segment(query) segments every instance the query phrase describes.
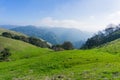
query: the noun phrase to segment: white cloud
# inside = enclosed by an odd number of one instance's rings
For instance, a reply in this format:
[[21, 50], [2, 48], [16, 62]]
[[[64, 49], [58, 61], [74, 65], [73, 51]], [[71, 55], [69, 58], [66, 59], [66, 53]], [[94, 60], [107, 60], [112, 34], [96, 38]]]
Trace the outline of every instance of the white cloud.
[[[83, 22], [79, 20], [65, 19], [62, 20], [54, 19], [51, 17], [47, 17], [45, 18], [44, 18], [37, 22], [37, 25], [40, 26], [44, 26], [57, 27], [71, 28], [81, 29], [80, 30], [92, 32], [93, 32], [97, 31], [101, 28], [99, 27], [95, 24], [88, 22]], [[93, 20], [94, 16], [92, 16], [91, 18], [90, 16], [90, 20], [92, 18]]]
[[63, 27], [72, 28], [76, 28], [80, 27], [83, 23], [79, 22], [81, 21], [74, 20], [70, 20], [66, 19], [62, 20], [53, 19], [52, 17], [47, 17], [42, 19], [41, 19], [38, 24], [39, 25], [45, 26], [58, 27]]
[[88, 31], [95, 32], [101, 30], [103, 30], [107, 25], [112, 24], [116, 24], [114, 25], [120, 24], [120, 11], [116, 11], [116, 12], [105, 14], [107, 15], [93, 16], [89, 16], [87, 20], [84, 21], [72, 19], [62, 19], [62, 20], [51, 18], [53, 17], [46, 17], [37, 22], [37, 25], [40, 26], [44, 26], [57, 27], [72, 28], [76, 28], [84, 31]]

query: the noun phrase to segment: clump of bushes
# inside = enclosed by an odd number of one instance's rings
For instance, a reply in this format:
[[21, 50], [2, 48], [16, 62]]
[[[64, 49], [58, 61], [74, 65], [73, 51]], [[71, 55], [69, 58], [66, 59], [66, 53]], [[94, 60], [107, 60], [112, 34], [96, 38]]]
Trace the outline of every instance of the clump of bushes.
[[60, 45], [53, 45], [52, 48], [53, 50], [58, 51], [66, 50], [70, 50], [74, 49], [73, 44], [71, 42], [67, 41], [62, 44]]
[[0, 50], [0, 61], [9, 61], [9, 58], [8, 58], [11, 54], [8, 48], [4, 48], [1, 52]]

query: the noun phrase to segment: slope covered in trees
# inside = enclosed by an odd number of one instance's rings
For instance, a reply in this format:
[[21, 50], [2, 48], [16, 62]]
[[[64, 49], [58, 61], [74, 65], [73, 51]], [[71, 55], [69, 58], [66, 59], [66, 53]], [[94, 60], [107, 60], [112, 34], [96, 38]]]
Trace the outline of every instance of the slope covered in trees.
[[92, 48], [97, 47], [106, 43], [110, 42], [119, 38], [120, 38], [120, 25], [118, 25], [116, 26], [111, 24], [112, 25], [110, 25], [105, 29], [106, 30], [100, 31], [92, 37], [88, 39], [84, 45], [81, 47], [84, 49], [88, 49]]

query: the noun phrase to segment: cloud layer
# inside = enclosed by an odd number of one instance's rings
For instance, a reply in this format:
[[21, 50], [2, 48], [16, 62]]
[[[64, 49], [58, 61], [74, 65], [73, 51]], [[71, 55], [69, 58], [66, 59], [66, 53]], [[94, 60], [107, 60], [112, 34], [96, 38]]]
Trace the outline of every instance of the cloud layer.
[[88, 20], [84, 21], [80, 20], [68, 19], [56, 19], [52, 17], [47, 17], [43, 18], [36, 23], [37, 26], [43, 26], [58, 27], [71, 28], [75, 28], [85, 31], [89, 31], [93, 32], [98, 31], [103, 29], [109, 24], [116, 24], [114, 25], [120, 24], [120, 11], [115, 11], [117, 12], [110, 13], [103, 16], [90, 16], [89, 15]]
[[[102, 25], [100, 28], [100, 24], [97, 28], [97, 25], [95, 23], [89, 22], [84, 22], [79, 20], [67, 19], [60, 20], [56, 19], [54, 19], [51, 17], [46, 17], [40, 20], [35, 24], [38, 26], [44, 26], [55, 27], [59, 27], [70, 28], [74, 28], [79, 29], [85, 31], [93, 32], [97, 31], [101, 29], [101, 27], [103, 27]], [[93, 16], [88, 17], [92, 20], [93, 20], [96, 18]]]

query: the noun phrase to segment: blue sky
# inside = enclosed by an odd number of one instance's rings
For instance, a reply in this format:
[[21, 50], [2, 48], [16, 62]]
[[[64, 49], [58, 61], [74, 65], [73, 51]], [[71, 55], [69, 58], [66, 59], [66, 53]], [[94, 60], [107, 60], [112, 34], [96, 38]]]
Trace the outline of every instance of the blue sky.
[[91, 31], [93, 32], [104, 29], [106, 26], [107, 25], [112, 23], [117, 24], [119, 24], [120, 22], [120, 4], [119, 6], [120, 0], [0, 0], [0, 24], [26, 25], [32, 25], [43, 26], [58, 27], [75, 28], [86, 31]]

